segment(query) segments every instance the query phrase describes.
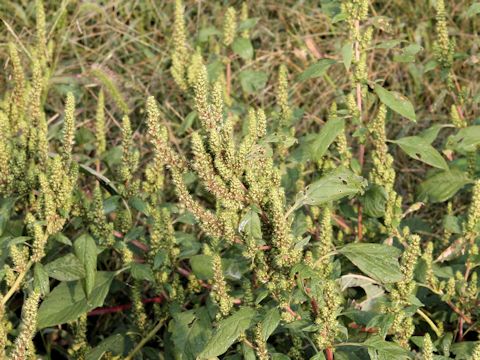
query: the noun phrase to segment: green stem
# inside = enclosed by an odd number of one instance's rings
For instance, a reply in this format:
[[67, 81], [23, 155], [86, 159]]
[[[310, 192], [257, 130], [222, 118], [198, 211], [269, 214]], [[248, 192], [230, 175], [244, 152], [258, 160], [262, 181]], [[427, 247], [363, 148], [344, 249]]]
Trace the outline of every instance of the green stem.
[[1, 307], [3, 308], [7, 302], [14, 294], [17, 291], [26, 275], [32, 266], [33, 265], [33, 261], [29, 261], [26, 266], [25, 270], [19, 274], [17, 278], [12, 286], [7, 293], [1, 300]]
[[436, 325], [424, 312], [419, 309], [417, 309], [416, 313], [420, 315], [430, 326], [435, 333], [436, 333], [437, 337], [441, 337], [442, 336], [442, 332], [440, 330]]
[[137, 353], [147, 344], [155, 334], [159, 331], [163, 324], [163, 319], [157, 323], [157, 324], [137, 345], [125, 359], [126, 360], [132, 360]]

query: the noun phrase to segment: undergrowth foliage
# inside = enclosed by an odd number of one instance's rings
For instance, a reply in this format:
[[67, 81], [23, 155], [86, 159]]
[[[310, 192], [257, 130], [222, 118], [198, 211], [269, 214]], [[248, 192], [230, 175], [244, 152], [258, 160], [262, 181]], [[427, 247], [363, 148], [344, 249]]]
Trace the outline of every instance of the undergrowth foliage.
[[[480, 359], [478, 282], [480, 214], [480, 183], [477, 163], [480, 129], [475, 116], [478, 99], [468, 78], [458, 75], [465, 65], [453, 32], [452, 3], [436, 0], [429, 8], [432, 43], [391, 38], [393, 22], [378, 12], [379, 4], [365, 0], [320, 1], [337, 43], [332, 52], [321, 55], [310, 37], [306, 43], [313, 56], [299, 66], [283, 55], [281, 64], [271, 67], [269, 74], [259, 69], [259, 19], [248, 2], [222, 7], [205, 5], [216, 19], [215, 26], [203, 27], [201, 3], [168, 2], [168, 61], [163, 72], [177, 101], [173, 107], [162, 94], [146, 94], [141, 106], [128, 99], [117, 75], [103, 64], [93, 64], [87, 72], [90, 83], [84, 87], [58, 87], [63, 40], [60, 29], [86, 8], [62, 0], [55, 17], [46, 16], [52, 9], [38, 0], [29, 8], [35, 20], [34, 37], [18, 37], [15, 26], [4, 20], [6, 78], [0, 105], [0, 358], [11, 359], [325, 359]], [[388, 51], [395, 51], [394, 61], [405, 65], [403, 77], [440, 87], [438, 104], [423, 104], [410, 85], [403, 87], [378, 68]], [[302, 99], [291, 95], [322, 81], [335, 90], [334, 99], [316, 95], [317, 114], [309, 117]], [[475, 17], [480, 11], [480, 3], [472, 3], [461, 15], [465, 30], [475, 29]], [[424, 120], [425, 108], [448, 115], [435, 123]], [[167, 112], [173, 112], [181, 121], [169, 122]], [[101, 6], [89, 2], [88, 9], [101, 12]], [[55, 110], [59, 96], [64, 104], [61, 113]], [[23, 5], [7, 3], [20, 14]]]

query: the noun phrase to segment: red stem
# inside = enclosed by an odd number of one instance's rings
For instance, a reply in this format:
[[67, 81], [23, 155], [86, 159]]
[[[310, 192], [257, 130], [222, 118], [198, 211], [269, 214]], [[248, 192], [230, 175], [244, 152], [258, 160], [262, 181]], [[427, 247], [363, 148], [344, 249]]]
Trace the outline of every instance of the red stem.
[[[109, 307], [103, 307], [97, 308], [93, 310], [88, 313], [88, 316], [98, 316], [106, 314], [119, 312], [130, 309], [132, 307], [132, 303], [127, 303], [129, 304], [125, 304]], [[164, 296], [160, 296], [152, 298], [147, 298], [142, 300], [142, 303], [146, 304], [147, 303], [160, 303], [164, 300]]]

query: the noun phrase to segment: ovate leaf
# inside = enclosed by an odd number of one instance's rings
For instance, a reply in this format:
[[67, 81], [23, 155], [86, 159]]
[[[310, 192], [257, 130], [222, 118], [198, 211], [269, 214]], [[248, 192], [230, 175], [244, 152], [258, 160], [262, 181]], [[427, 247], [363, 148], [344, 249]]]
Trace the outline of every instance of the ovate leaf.
[[367, 183], [365, 179], [355, 174], [346, 168], [340, 167], [308, 186], [305, 191], [298, 194], [294, 208], [298, 208], [304, 205], [320, 205], [332, 201], [338, 200], [347, 196], [351, 196], [363, 191]]
[[467, 184], [472, 182], [465, 173], [457, 169], [452, 169], [452, 170], [437, 172], [426, 179], [420, 186], [419, 199], [423, 200], [427, 199], [433, 202], [442, 202], [447, 200], [457, 193], [462, 188]]
[[213, 256], [200, 254], [201, 255], [195, 255], [190, 258], [190, 264], [192, 268], [193, 272], [199, 279], [204, 280], [208, 280], [213, 278], [212, 257]]
[[84, 268], [82, 264], [74, 254], [67, 254], [45, 265], [45, 269], [50, 277], [60, 281], [70, 281], [77, 280], [81, 279], [85, 277], [85, 272]]
[[469, 7], [466, 13], [467, 17], [472, 17], [480, 13], [480, 2], [475, 2]]
[[427, 141], [423, 138], [419, 136], [413, 136], [409, 137], [405, 137], [397, 140], [390, 141], [400, 146], [402, 150], [406, 152], [412, 158], [423, 162], [427, 164], [444, 170], [448, 170], [448, 165], [445, 160], [437, 150]]
[[447, 143], [447, 147], [454, 150], [464, 152], [474, 151], [480, 144], [480, 126], [471, 126], [464, 128], [460, 129], [455, 135], [449, 137]]
[[249, 60], [253, 58], [254, 50], [250, 40], [246, 38], [240, 37], [236, 39], [232, 45], [232, 48], [235, 54], [239, 55], [242, 59], [247, 60]]
[[336, 61], [332, 59], [321, 59], [316, 63], [311, 65], [297, 77], [299, 81], [304, 81], [309, 79], [316, 78], [323, 76], [332, 64], [334, 64]]
[[209, 359], [221, 355], [226, 352], [229, 348], [238, 338], [242, 334], [249, 328], [256, 314], [255, 310], [250, 308], [242, 308], [229, 317], [221, 321], [204, 349], [199, 356], [199, 359]]
[[245, 71], [240, 72], [238, 76], [243, 90], [248, 94], [260, 91], [265, 87], [268, 77], [267, 73], [259, 71], [247, 70], [243, 70]]
[[413, 106], [409, 100], [404, 96], [398, 93], [393, 91], [389, 91], [379, 85], [375, 85], [374, 90], [379, 97], [381, 102], [383, 103], [392, 110], [412, 121], [416, 121], [416, 117], [415, 112]]
[[113, 272], [98, 272], [96, 276], [95, 282], [89, 299], [86, 298], [81, 281], [67, 282], [62, 282], [54, 288], [41, 304], [38, 313], [38, 319], [37, 328], [39, 329], [69, 322], [76, 320], [79, 316], [97, 307], [102, 306], [105, 298], [108, 292], [115, 273]]
[[342, 47], [341, 51], [343, 62], [346, 69], [349, 70], [352, 62], [353, 54], [353, 46], [351, 42], [348, 42]]
[[401, 255], [401, 250], [391, 246], [381, 244], [351, 243], [340, 249], [339, 252], [345, 256], [365, 274], [382, 283], [392, 283], [402, 280], [402, 275], [397, 258]]
[[74, 247], [75, 254], [80, 261], [83, 266], [85, 272], [84, 287], [87, 298], [89, 297], [93, 289], [95, 281], [97, 261], [97, 248], [95, 242], [92, 237], [86, 234], [82, 234], [79, 238], [75, 240]]

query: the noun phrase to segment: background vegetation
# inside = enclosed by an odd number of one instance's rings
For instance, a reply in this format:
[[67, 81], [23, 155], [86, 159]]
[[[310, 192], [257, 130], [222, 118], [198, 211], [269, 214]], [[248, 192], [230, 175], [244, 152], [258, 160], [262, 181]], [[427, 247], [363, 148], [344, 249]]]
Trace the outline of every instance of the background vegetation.
[[16, 359], [386, 359], [480, 359], [478, 293], [480, 194], [478, 147], [480, 143], [478, 64], [480, 3], [473, 1], [369, 1], [365, 0], [277, 1], [129, 1], [1, 1], [0, 54], [3, 71], [0, 80], [0, 238], [1, 286], [0, 357]]

